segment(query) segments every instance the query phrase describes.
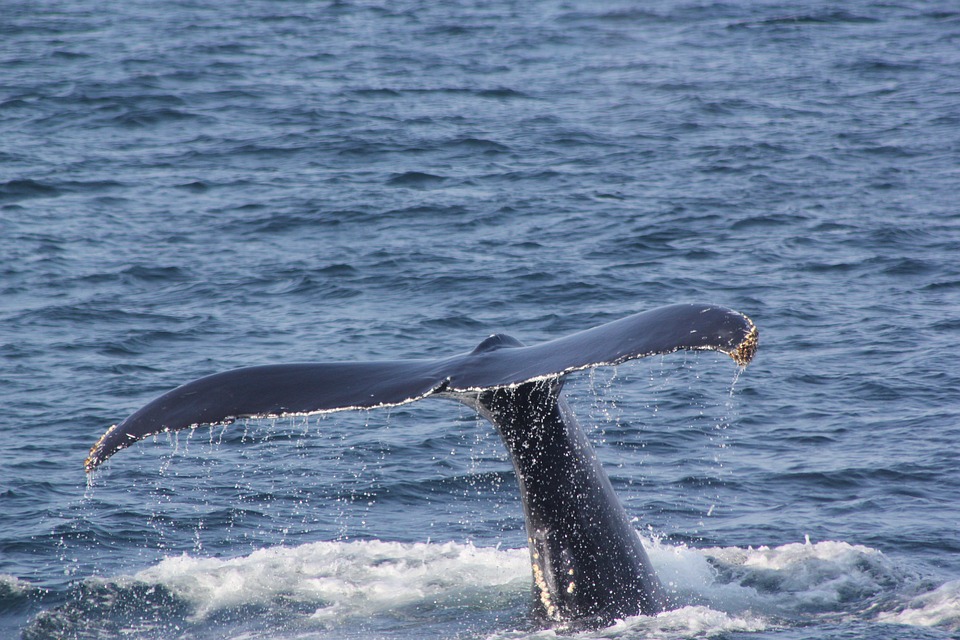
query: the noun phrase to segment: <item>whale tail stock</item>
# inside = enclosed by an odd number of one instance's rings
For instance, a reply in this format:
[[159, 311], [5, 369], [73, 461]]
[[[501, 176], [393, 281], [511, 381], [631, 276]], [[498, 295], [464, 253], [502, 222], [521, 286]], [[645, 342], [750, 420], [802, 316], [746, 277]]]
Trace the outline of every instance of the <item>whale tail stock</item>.
[[560, 623], [579, 621], [593, 627], [635, 613], [654, 613], [667, 607], [667, 600], [638, 538], [590, 444], [560, 394], [565, 376], [571, 372], [679, 350], [716, 350], [730, 355], [739, 366], [747, 366], [757, 349], [758, 330], [747, 316], [726, 308], [699, 304], [676, 304], [637, 314], [539, 345], [525, 346], [507, 335], [490, 336], [469, 353], [440, 359], [349, 363], [309, 363], [250, 367], [214, 374], [183, 385], [150, 402], [104, 434], [92, 448], [84, 466], [89, 473], [116, 452], [148, 436], [207, 424], [228, 424], [238, 419], [272, 417], [393, 406], [432, 396], [454, 399], [469, 405], [494, 424], [509, 451], [520, 486], [533, 570], [535, 608], [544, 619]]

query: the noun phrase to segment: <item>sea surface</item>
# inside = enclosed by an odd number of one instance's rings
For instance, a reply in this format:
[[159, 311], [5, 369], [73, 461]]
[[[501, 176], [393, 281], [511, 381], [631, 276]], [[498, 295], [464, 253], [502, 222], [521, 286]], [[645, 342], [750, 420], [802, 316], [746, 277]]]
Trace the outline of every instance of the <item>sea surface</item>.
[[[503, 0], [418, 1], [0, 0], [0, 637], [30, 640], [80, 638], [214, 639], [477, 638], [943, 639], [960, 635], [960, 8], [954, 0], [876, 2]], [[145, 440], [85, 477], [83, 458], [105, 429], [177, 384], [224, 369], [268, 363], [441, 357], [466, 352], [494, 331], [533, 344], [676, 301], [718, 303], [747, 313], [761, 329], [759, 355], [743, 372], [719, 353], [680, 353], [572, 375], [565, 389], [680, 609], [580, 634], [539, 628], [530, 616], [530, 572], [516, 479], [494, 428], [458, 404], [430, 399], [386, 410], [244, 422]]]

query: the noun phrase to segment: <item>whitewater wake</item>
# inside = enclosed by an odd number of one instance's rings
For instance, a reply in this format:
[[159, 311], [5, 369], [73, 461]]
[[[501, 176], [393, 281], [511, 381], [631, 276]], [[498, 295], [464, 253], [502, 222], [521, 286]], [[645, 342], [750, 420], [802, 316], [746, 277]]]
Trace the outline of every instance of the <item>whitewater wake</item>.
[[[397, 637], [412, 629], [438, 637], [519, 638], [562, 637], [562, 633], [537, 629], [525, 614], [531, 591], [528, 550], [489, 548], [451, 542], [408, 544], [373, 540], [316, 543], [265, 549], [232, 559], [173, 556], [128, 577], [86, 579], [68, 603], [40, 614], [23, 633], [27, 640], [65, 637], [217, 638], [269, 638]], [[600, 631], [581, 633], [578, 637], [701, 638], [736, 632], [755, 632], [826, 622], [858, 621], [960, 630], [960, 581], [934, 585], [874, 548], [832, 541], [794, 543], [777, 547], [697, 549], [645, 538], [653, 564], [680, 608], [653, 617], [635, 616]]]

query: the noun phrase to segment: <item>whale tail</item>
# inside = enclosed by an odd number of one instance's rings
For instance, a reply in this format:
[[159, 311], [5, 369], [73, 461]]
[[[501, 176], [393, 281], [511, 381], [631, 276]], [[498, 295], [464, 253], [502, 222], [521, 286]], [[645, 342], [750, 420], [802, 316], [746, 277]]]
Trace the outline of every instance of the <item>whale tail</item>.
[[431, 396], [453, 398], [476, 409], [496, 427], [511, 456], [521, 494], [533, 574], [534, 609], [543, 620], [566, 626], [598, 627], [629, 615], [658, 613], [670, 605], [630, 519], [616, 495], [590, 443], [560, 394], [565, 376], [574, 371], [682, 349], [722, 351], [744, 367], [755, 354], [758, 332], [747, 316], [719, 307], [700, 305], [674, 305], [642, 313], [535, 346], [525, 346], [509, 336], [494, 335], [481, 342], [472, 352], [443, 359], [355, 363], [274, 365], [233, 370], [192, 381], [159, 397], [111, 429], [94, 445], [85, 465], [88, 473], [119, 450], [147, 436], [203, 424], [225, 424], [239, 418], [294, 415], [396, 405]]
[[155, 399], [107, 431], [92, 448], [84, 466], [89, 473], [115, 453], [150, 435], [204, 425], [224, 425], [239, 419], [275, 417], [393, 406], [435, 395], [454, 397], [490, 389], [514, 387], [531, 381], [558, 378], [575, 371], [605, 365], [615, 365], [631, 359], [684, 350], [716, 350], [727, 354], [743, 367], [753, 358], [757, 343], [757, 329], [747, 316], [725, 308], [699, 304], [676, 304], [633, 315], [600, 326], [533, 346], [520, 346], [519, 342], [506, 336], [490, 336], [470, 353], [441, 359], [345, 363], [308, 363], [247, 367], [219, 373], [187, 383]]

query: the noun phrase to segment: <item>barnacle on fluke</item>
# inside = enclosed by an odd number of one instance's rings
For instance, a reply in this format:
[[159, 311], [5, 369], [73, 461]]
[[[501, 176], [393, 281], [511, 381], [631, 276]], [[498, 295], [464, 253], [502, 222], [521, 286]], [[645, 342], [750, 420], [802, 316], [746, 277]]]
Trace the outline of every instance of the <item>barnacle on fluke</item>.
[[755, 355], [758, 347], [759, 337], [759, 332], [756, 326], [747, 318], [751, 325], [750, 331], [740, 344], [729, 354], [739, 366], [745, 367], [751, 362]]

